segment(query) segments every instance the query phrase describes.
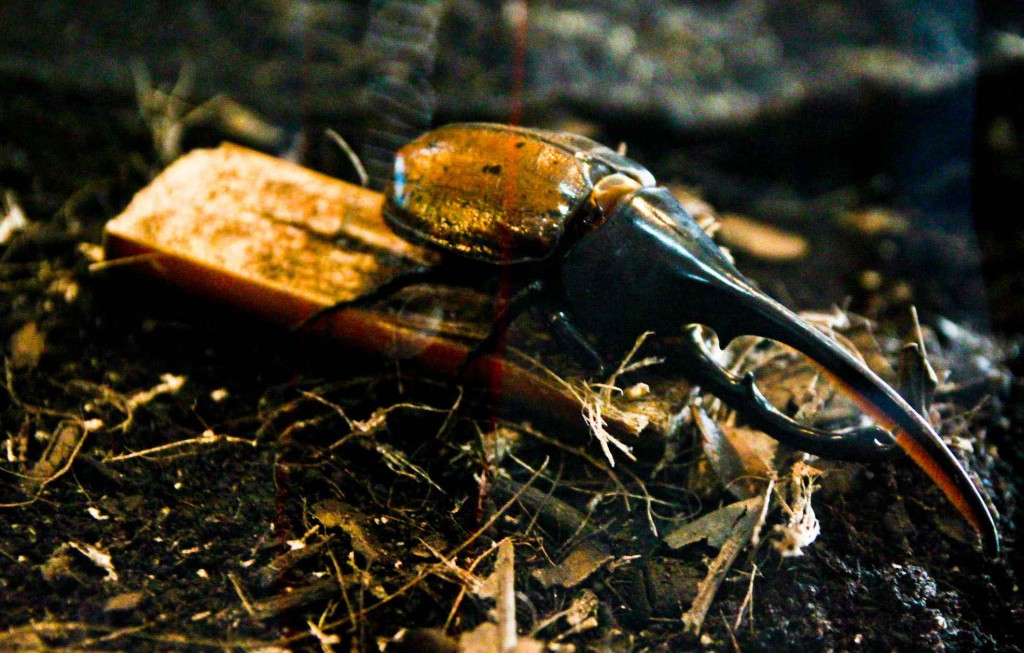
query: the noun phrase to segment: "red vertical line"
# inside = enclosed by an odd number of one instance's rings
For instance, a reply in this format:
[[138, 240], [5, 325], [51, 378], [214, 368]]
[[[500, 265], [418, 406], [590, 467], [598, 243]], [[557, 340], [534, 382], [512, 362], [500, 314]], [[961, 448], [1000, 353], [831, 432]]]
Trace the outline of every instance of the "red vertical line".
[[[303, 165], [307, 163], [309, 143], [306, 134], [311, 115], [309, 98], [310, 84], [310, 55], [312, 51], [311, 36], [307, 17], [303, 14], [299, 42], [300, 51], [299, 92], [300, 123], [297, 147], [293, 150], [294, 162]], [[295, 493], [290, 484], [288, 467], [275, 456], [273, 471], [275, 492], [275, 524], [284, 525], [276, 531], [276, 541], [282, 545], [293, 536], [290, 526], [291, 522], [287, 514], [288, 497]], [[305, 357], [305, 353], [309, 344], [307, 331], [303, 329], [299, 331], [296, 345], [298, 353], [292, 360], [292, 373], [288, 384], [291, 390], [297, 389], [301, 380], [301, 359]]]
[[[503, 365], [509, 321], [505, 313], [510, 301], [512, 289], [511, 267], [503, 264], [499, 268], [495, 302], [496, 320], [494, 326], [497, 336], [492, 364], [488, 366], [487, 393], [492, 409], [487, 422], [488, 431], [496, 429], [500, 409], [503, 380]], [[528, 4], [526, 0], [511, 0], [516, 4], [517, 10], [513, 34], [514, 42], [512, 51], [509, 125], [520, 125], [522, 113], [525, 62], [528, 28]], [[504, 208], [512, 208], [520, 193], [514, 192], [519, 182], [514, 175], [514, 166], [510, 166], [509, 174], [503, 175], [503, 183], [505, 187]], [[485, 465], [478, 497], [477, 516], [481, 516], [486, 497], [489, 471]], [[504, 260], [510, 259], [511, 236], [505, 236], [502, 246]], [[507, 140], [509, 155], [504, 160], [512, 161], [517, 152], [513, 138]], [[532, 166], [535, 162], [522, 162]]]
[[524, 81], [525, 73], [525, 60], [528, 29], [528, 0], [513, 0], [517, 7], [515, 31], [513, 35], [515, 39], [512, 54], [512, 69], [510, 99], [511, 103], [509, 118], [509, 124], [516, 126], [520, 125], [522, 117]]
[[295, 156], [298, 163], [304, 164], [309, 157], [310, 141], [307, 131], [312, 119], [312, 113], [310, 99], [311, 73], [311, 53], [314, 49], [308, 15], [304, 12], [300, 14], [302, 22], [301, 29], [300, 72], [300, 86], [299, 90], [300, 104], [300, 121], [299, 146]]
[[[506, 337], [509, 324], [505, 313], [511, 297], [511, 270], [509, 266], [500, 266], [497, 291], [495, 301], [495, 310], [498, 317], [494, 327], [499, 335], [496, 345], [496, 364], [492, 369], [489, 387], [489, 391], [495, 410], [491, 417], [491, 427], [496, 424], [497, 417], [496, 410], [500, 403], [503, 371], [501, 363], [506, 345]], [[526, 47], [528, 28], [528, 5], [526, 0], [513, 0], [517, 6], [516, 19], [513, 37], [512, 64], [509, 123], [516, 126], [521, 122]], [[503, 178], [506, 190], [504, 205], [511, 209], [522, 191], [518, 187], [519, 181], [514, 175], [514, 165]], [[512, 160], [517, 151], [512, 138], [507, 141], [509, 153], [505, 160]], [[511, 236], [506, 236], [502, 246], [505, 253], [504, 258], [509, 259], [509, 251], [512, 246], [510, 240]], [[531, 166], [534, 162], [522, 162]]]

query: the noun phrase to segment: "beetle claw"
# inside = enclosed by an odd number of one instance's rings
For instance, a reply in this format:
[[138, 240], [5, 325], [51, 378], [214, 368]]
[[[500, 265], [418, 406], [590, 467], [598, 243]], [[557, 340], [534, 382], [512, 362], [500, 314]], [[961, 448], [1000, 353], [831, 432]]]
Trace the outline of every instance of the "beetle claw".
[[865, 462], [891, 458], [898, 450], [895, 440], [888, 432], [877, 426], [860, 427], [833, 431], [820, 429], [796, 422], [776, 409], [761, 392], [757, 386], [752, 371], [741, 378], [730, 372], [717, 363], [705, 345], [702, 326], [692, 323], [685, 330], [687, 334], [684, 351], [688, 355], [684, 363], [688, 365], [691, 379], [738, 410], [748, 422], [790, 447], [826, 458]]

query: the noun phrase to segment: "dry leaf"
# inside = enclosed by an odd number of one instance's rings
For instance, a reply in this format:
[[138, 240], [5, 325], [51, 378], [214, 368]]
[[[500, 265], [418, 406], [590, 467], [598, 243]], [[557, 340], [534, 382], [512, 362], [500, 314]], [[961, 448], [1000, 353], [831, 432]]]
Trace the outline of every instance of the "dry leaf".
[[691, 405], [691, 416], [701, 436], [702, 447], [707, 460], [722, 485], [738, 498], [745, 499], [763, 494], [764, 485], [774, 472], [774, 460], [778, 442], [758, 430], [716, 422], [699, 406]]
[[677, 549], [702, 540], [707, 540], [708, 545], [717, 549], [722, 547], [744, 517], [759, 511], [763, 503], [763, 497], [759, 496], [743, 501], [736, 502], [718, 509], [665, 535], [662, 539], [670, 548]]
[[45, 347], [45, 334], [39, 330], [35, 322], [30, 321], [17, 330], [10, 338], [11, 364], [15, 369], [31, 369], [37, 366]]
[[753, 539], [764, 510], [766, 497], [756, 497], [745, 501], [735, 503], [718, 510], [672, 533], [663, 540], [675, 549], [687, 544], [706, 538], [710, 545], [720, 548], [718, 555], [709, 563], [707, 576], [698, 583], [698, 592], [688, 611], [681, 616], [687, 630], [694, 633], [699, 632], [716, 593], [739, 554]]
[[560, 562], [556, 565], [534, 570], [532, 575], [543, 587], [548, 588], [557, 585], [567, 588], [572, 588], [583, 582], [593, 574], [615, 558], [606, 547], [592, 540], [586, 540], [577, 546]]
[[338, 527], [350, 537], [353, 549], [360, 553], [370, 562], [374, 562], [379, 559], [382, 548], [380, 543], [362, 524], [369, 523], [370, 519], [360, 512], [341, 501], [330, 499], [315, 503], [311, 509], [314, 517], [327, 529]]

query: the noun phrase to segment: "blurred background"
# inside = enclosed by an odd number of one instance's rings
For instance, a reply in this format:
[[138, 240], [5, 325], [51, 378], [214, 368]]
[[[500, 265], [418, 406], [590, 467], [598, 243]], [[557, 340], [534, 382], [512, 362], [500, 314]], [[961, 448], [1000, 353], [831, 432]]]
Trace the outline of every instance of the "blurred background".
[[[1014, 332], [1021, 329], [1024, 243], [1016, 192], [1022, 185], [1024, 122], [1024, 9], [1012, 2], [826, 2], [798, 0], [716, 0], [676, 3], [414, 1], [359, 3], [321, 1], [224, 3], [10, 1], [0, 10], [0, 127], [0, 184], [27, 196], [50, 173], [69, 186], [95, 175], [103, 147], [88, 121], [114, 123], [132, 118], [140, 88], [174, 95], [190, 107], [224, 96], [264, 122], [247, 130], [207, 115], [191, 116], [174, 135], [182, 149], [237, 139], [345, 177], [352, 169], [322, 135], [327, 126], [347, 137], [379, 180], [395, 147], [431, 125], [458, 120], [488, 120], [579, 131], [612, 145], [621, 142], [662, 181], [692, 188], [723, 214], [738, 214], [801, 234], [812, 244], [805, 257], [774, 262], [758, 275], [764, 257], [736, 255], [772, 293], [799, 307], [822, 308], [841, 302], [872, 317], [901, 316], [912, 302], [930, 319], [936, 313], [980, 328]], [[68, 106], [78, 119], [59, 115]]]

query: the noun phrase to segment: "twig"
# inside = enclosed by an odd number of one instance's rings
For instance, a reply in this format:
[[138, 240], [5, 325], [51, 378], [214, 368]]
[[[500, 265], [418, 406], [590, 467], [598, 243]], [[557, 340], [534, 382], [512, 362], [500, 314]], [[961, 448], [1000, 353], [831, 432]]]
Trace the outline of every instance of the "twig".
[[161, 269], [160, 263], [161, 259], [167, 258], [166, 254], [159, 252], [147, 252], [147, 253], [130, 256], [122, 257], [110, 260], [103, 260], [90, 264], [88, 268], [90, 273], [99, 273], [110, 269], [119, 267], [137, 265], [145, 263], [158, 270]]
[[748, 507], [743, 517], [737, 522], [728, 538], [721, 548], [719, 554], [709, 563], [707, 576], [698, 583], [698, 592], [689, 609], [682, 616], [682, 621], [687, 631], [694, 633], [699, 633], [715, 595], [726, 574], [742, 550], [750, 541], [753, 528], [759, 517], [762, 508], [761, 503], [766, 500], [762, 497], [747, 500]]
[[352, 148], [338, 132], [333, 129], [329, 128], [325, 130], [326, 135], [340, 148], [349, 160], [355, 170], [360, 181], [360, 185], [365, 188], [369, 186], [369, 177], [359, 157]]
[[256, 610], [246, 594], [235, 574], [231, 572], [228, 572], [227, 577], [232, 584], [244, 608], [249, 615], [254, 618], [258, 618]]
[[257, 441], [238, 437], [218, 434], [208, 429], [199, 436], [169, 443], [130, 453], [107, 457], [101, 460], [105, 463], [118, 462], [139, 457], [144, 457], [170, 450], [190, 445], [209, 445], [222, 442], [245, 444], [255, 447], [259, 445]]
[[[84, 421], [76, 419], [80, 426], [82, 433], [66, 456], [66, 460], [60, 469], [42, 479], [34, 476], [20, 475], [27, 480], [31, 480], [35, 486], [33, 496], [25, 501], [0, 504], [0, 508], [18, 507], [28, 505], [36, 501], [41, 495], [44, 488], [49, 484], [62, 476], [69, 470], [85, 442], [89, 433], [97, 428], [91, 428], [90, 423], [94, 420]], [[52, 447], [56, 445], [61, 439], [58, 435], [53, 438], [51, 445], [43, 455], [45, 460]]]
[[733, 647], [734, 653], [741, 653], [741, 649], [735, 635], [734, 630], [730, 625], [724, 614], [720, 610], [720, 617], [727, 632], [730, 638], [730, 641]]
[[12, 403], [26, 412], [35, 415], [43, 415], [73, 420], [80, 419], [77, 415], [73, 413], [30, 404], [22, 400], [14, 389], [14, 380], [13, 367], [9, 358], [5, 357], [4, 361], [5, 365], [5, 382], [4, 386], [7, 391]]
[[323, 631], [319, 624], [315, 623], [311, 620], [307, 620], [307, 624], [311, 633], [319, 642], [322, 650], [326, 653], [332, 653], [334, 649], [332, 645], [340, 643], [340, 637], [335, 634], [329, 634]]
[[[445, 632], [449, 631], [457, 613], [459, 607], [467, 592], [468, 584], [462, 584], [459, 592], [450, 610], [443, 629]], [[497, 546], [494, 545], [482, 553], [470, 562], [466, 570], [468, 573], [472, 574], [480, 563], [497, 550]]]
[[[277, 618], [281, 615], [334, 597], [337, 591], [336, 579], [328, 577], [318, 579], [305, 586], [296, 588], [289, 592], [282, 592], [270, 598], [250, 604], [253, 610], [252, 616], [257, 620], [264, 621]], [[334, 624], [330, 624], [324, 629], [330, 629]]]
[[[590, 455], [586, 450], [568, 445], [560, 441], [549, 437], [525, 425], [519, 425], [519, 429], [544, 443], [580, 457], [607, 475], [620, 490], [627, 510], [631, 510], [629, 498], [636, 495], [630, 492], [614, 470], [603, 462]], [[664, 503], [657, 500], [649, 493], [643, 480], [634, 472], [627, 467], [622, 467], [622, 471], [636, 482], [645, 504], [645, 514], [649, 528], [656, 537], [658, 532], [654, 519], [653, 503]]]
[[749, 611], [751, 616], [751, 627], [753, 630], [753, 597], [755, 580], [758, 573], [757, 563], [753, 563], [747, 592], [741, 604], [733, 626], [733, 631], [738, 631], [741, 625], [744, 612], [749, 604], [750, 607]]
[[515, 604], [514, 547], [511, 539], [506, 537], [499, 543], [498, 554], [494, 570], [498, 573], [498, 592], [496, 609], [498, 621], [501, 649], [504, 653], [513, 650], [517, 644], [517, 632]]
[[579, 457], [607, 475], [620, 490], [625, 499], [625, 503], [627, 510], [631, 509], [629, 502], [630, 493], [615, 471], [605, 463], [590, 455], [584, 448], [571, 446], [559, 440], [552, 438], [524, 424], [515, 426], [523, 432], [548, 445], [570, 453]]

